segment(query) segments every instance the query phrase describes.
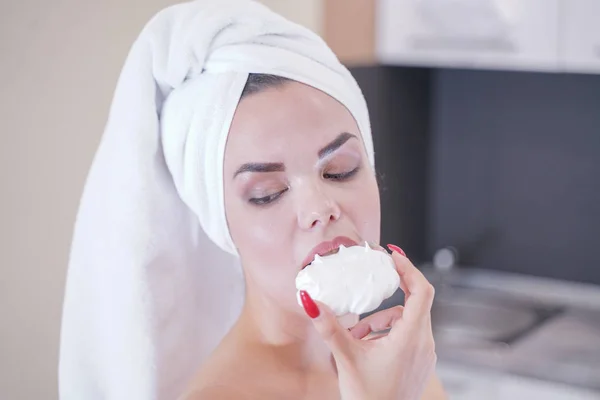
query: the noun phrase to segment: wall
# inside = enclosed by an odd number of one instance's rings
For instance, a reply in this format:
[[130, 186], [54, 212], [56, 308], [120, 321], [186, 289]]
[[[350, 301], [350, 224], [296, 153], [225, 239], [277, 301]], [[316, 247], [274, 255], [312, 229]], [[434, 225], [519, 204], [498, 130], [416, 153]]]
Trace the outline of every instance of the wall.
[[[0, 152], [0, 180], [2, 187], [0, 214], [0, 350], [0, 399], [57, 399], [57, 360], [62, 299], [70, 239], [77, 205], [87, 171], [101, 134], [118, 74], [131, 43], [149, 16], [175, 0], [141, 0], [65, 1], [24, 0], [0, 2], [0, 77], [0, 120], [2, 124]], [[280, 0], [266, 2], [294, 20], [319, 30], [319, 0], [304, 1]]]
[[382, 241], [399, 242], [416, 262], [430, 261], [435, 250], [444, 246], [453, 246], [458, 249], [462, 266], [499, 270], [537, 276], [600, 284], [600, 254], [596, 249], [600, 233], [600, 84], [600, 75], [461, 70], [408, 67], [363, 67], [351, 69], [362, 88], [370, 108], [382, 200]]
[[83, 2], [72, 0], [57, 2], [29, 0], [0, 3], [0, 66], [2, 141], [0, 148], [0, 173], [2, 184], [2, 206], [0, 212], [2, 239], [0, 286], [0, 314], [2, 318], [0, 333], [0, 398], [13, 400], [43, 398], [48, 399], [56, 398], [56, 376], [60, 319], [68, 250], [76, 208], [86, 173], [101, 133], [116, 80], [129, 45], [147, 18], [170, 1], [164, 0]]
[[260, 0], [260, 2], [266, 5], [276, 12], [295, 22], [304, 26], [312, 30], [321, 35], [323, 34], [324, 14], [324, 4], [325, 0]]
[[431, 119], [432, 167], [431, 179], [429, 252], [443, 245], [457, 246], [465, 262], [473, 266], [569, 280], [600, 283], [600, 254], [597, 249], [600, 231], [600, 75], [553, 74], [483, 71], [440, 70], [434, 75]]
[[429, 187], [428, 182], [430, 162], [430, 120], [432, 99], [431, 70], [422, 68], [378, 66], [380, 67], [354, 67], [350, 69], [362, 90], [369, 108], [380, 192], [382, 216], [381, 221], [381, 243], [398, 243], [416, 263], [426, 261], [427, 253], [426, 247], [428, 208], [427, 202]]

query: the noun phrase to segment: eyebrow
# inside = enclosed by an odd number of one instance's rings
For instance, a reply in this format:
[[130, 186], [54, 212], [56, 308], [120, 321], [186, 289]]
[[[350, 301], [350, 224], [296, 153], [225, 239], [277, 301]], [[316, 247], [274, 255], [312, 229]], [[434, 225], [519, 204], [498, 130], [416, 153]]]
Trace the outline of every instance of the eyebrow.
[[245, 163], [238, 168], [235, 173], [234, 178], [238, 175], [242, 173], [249, 172], [280, 172], [285, 170], [284, 163]]
[[345, 143], [349, 140], [353, 138], [358, 139], [355, 135], [347, 132], [343, 132], [338, 135], [335, 139], [318, 151], [318, 155], [319, 159], [321, 159], [335, 151], [339, 148]]
[[[280, 172], [285, 171], [285, 167], [283, 163], [245, 163], [238, 168], [234, 174], [233, 178], [237, 177], [239, 174], [247, 172]], [[342, 132], [332, 141], [318, 151], [318, 157], [321, 159], [334, 152], [349, 140], [353, 138], [357, 139], [356, 135], [346, 132]]]

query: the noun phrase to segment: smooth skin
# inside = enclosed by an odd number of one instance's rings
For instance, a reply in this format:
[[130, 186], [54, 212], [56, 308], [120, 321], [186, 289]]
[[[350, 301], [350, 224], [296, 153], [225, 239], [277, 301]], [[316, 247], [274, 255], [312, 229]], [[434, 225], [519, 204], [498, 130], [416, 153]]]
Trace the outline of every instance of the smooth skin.
[[[346, 400], [363, 399], [446, 399], [441, 385], [434, 373], [435, 357], [429, 311], [433, 295], [433, 288], [407, 258], [395, 254], [394, 259], [408, 296], [406, 307], [387, 310], [359, 322], [355, 314], [340, 320], [333, 317], [324, 305], [319, 305], [320, 316], [312, 320], [297, 303], [295, 281], [304, 259], [315, 245], [343, 234], [358, 242], [379, 243], [380, 221], [379, 193], [374, 171], [370, 166], [357, 124], [346, 108], [327, 94], [301, 83], [289, 82], [245, 97], [239, 104], [230, 129], [224, 160], [224, 185], [225, 207], [230, 231], [241, 258], [246, 284], [246, 299], [240, 318], [192, 381], [188, 391], [180, 398], [185, 400], [250, 399], [342, 399]], [[362, 338], [372, 328], [394, 325], [389, 336], [371, 342]]]

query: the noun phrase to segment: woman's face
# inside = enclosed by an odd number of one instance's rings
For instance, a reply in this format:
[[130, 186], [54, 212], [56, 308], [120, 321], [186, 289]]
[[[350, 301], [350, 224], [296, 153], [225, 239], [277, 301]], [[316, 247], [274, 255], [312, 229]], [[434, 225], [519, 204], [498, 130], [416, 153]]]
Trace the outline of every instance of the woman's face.
[[316, 245], [340, 236], [345, 236], [359, 243], [366, 241], [378, 243], [380, 226], [380, 207], [378, 190], [374, 172], [369, 163], [357, 124], [346, 108], [330, 96], [309, 86], [294, 81], [266, 89], [242, 99], [234, 116], [226, 148], [224, 167], [224, 183], [226, 215], [231, 235], [241, 257], [248, 285], [275, 300], [281, 305], [301, 310], [296, 303], [295, 276], [304, 266], [304, 261]]

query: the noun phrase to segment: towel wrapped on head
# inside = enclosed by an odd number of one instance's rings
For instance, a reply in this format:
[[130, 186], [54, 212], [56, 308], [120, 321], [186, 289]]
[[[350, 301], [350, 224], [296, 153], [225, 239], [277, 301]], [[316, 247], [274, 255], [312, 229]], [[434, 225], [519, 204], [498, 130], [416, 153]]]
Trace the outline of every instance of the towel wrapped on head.
[[292, 79], [320, 89], [345, 105], [357, 121], [370, 161], [374, 165], [373, 149], [367, 108], [361, 91], [349, 72], [316, 34], [277, 15], [264, 6], [250, 0], [199, 0], [173, 6], [158, 13], [145, 27], [131, 49], [119, 79], [105, 130], [86, 182], [77, 217], [69, 263], [62, 324], [59, 377], [61, 400], [174, 399], [238, 317], [243, 301], [243, 278], [237, 253], [228, 231], [223, 198], [223, 161], [228, 131], [249, 74], [270, 74]]

